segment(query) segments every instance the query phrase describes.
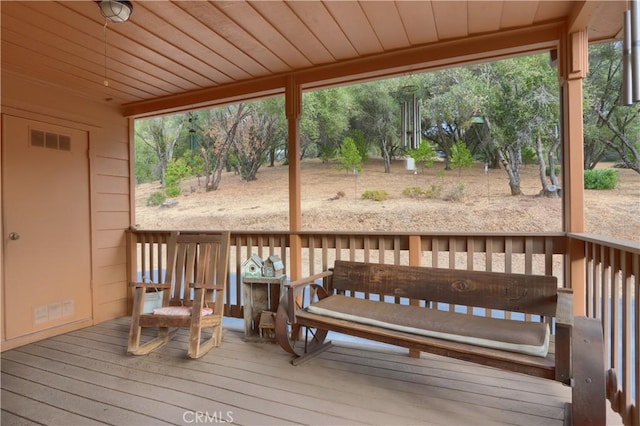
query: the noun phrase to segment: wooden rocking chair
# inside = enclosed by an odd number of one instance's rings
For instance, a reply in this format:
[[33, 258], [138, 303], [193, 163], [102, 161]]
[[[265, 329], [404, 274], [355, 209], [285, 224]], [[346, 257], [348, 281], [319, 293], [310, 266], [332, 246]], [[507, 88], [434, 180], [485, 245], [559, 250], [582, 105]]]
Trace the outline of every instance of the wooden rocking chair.
[[[188, 355], [191, 358], [199, 358], [222, 341], [222, 325], [229, 256], [230, 235], [227, 231], [214, 235], [186, 235], [173, 232], [167, 242], [167, 266], [164, 283], [130, 283], [134, 290], [133, 310], [128, 345], [128, 353], [136, 355], [145, 355], [167, 343], [180, 328], [190, 328]], [[161, 308], [154, 309], [154, 313], [144, 313], [144, 296], [148, 288], [163, 292]], [[158, 328], [158, 336], [140, 345], [142, 328]], [[212, 336], [203, 341], [203, 330], [211, 329]]]

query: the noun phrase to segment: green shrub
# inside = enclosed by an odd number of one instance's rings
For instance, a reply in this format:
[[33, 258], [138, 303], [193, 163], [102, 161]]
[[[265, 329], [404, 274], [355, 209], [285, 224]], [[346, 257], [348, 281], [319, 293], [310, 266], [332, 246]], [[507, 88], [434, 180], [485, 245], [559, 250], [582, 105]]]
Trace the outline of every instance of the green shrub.
[[368, 199], [376, 201], [383, 201], [387, 199], [388, 198], [388, 194], [386, 191], [382, 190], [370, 190], [372, 191], [367, 191], [363, 192], [362, 197], [364, 199]]
[[461, 173], [462, 168], [468, 168], [472, 166], [474, 162], [474, 159], [471, 152], [468, 148], [464, 142], [458, 142], [452, 146], [451, 151], [451, 162], [450, 160], [451, 167], [459, 169], [459, 173]]
[[[561, 166], [557, 165], [554, 168], [555, 175], [560, 175], [561, 173]], [[546, 176], [550, 176], [550, 167], [548, 166], [546, 166], [545, 172]]]
[[420, 187], [409, 187], [404, 189], [402, 193], [404, 195], [413, 198], [432, 198], [437, 197], [440, 193], [440, 188], [435, 185], [431, 185], [431, 189], [424, 189]]
[[191, 174], [191, 168], [183, 158], [175, 160], [171, 160], [168, 164], [165, 176], [165, 182], [167, 189], [170, 187], [177, 186], [180, 181]]
[[617, 170], [611, 169], [595, 169], [593, 170], [585, 170], [584, 175], [584, 188], [587, 189], [597, 189], [596, 190], [613, 189], [618, 185], [618, 174]]
[[369, 158], [369, 145], [365, 135], [361, 130], [356, 129], [351, 132], [350, 137], [352, 138], [361, 157], [363, 162], [366, 162]]
[[165, 202], [166, 198], [165, 194], [162, 192], [155, 192], [151, 194], [147, 200], [147, 206], [157, 206], [161, 205]]
[[166, 195], [169, 197], [173, 198], [179, 196], [182, 192], [181, 188], [180, 187], [176, 185], [171, 185], [173, 186], [167, 186], [165, 190]]
[[538, 160], [537, 154], [536, 150], [531, 147], [525, 146], [527, 147], [523, 147], [522, 152], [521, 150], [522, 161], [525, 165], [528, 164], [536, 163]]
[[420, 187], [408, 187], [403, 190], [402, 193], [404, 195], [412, 198], [416, 198], [420, 197], [424, 195], [424, 190]]
[[429, 168], [434, 164], [434, 160], [436, 157], [436, 152], [432, 145], [428, 142], [423, 140], [418, 148], [408, 150], [407, 153], [410, 157], [414, 159], [417, 164], [421, 165], [423, 172], [425, 167]]

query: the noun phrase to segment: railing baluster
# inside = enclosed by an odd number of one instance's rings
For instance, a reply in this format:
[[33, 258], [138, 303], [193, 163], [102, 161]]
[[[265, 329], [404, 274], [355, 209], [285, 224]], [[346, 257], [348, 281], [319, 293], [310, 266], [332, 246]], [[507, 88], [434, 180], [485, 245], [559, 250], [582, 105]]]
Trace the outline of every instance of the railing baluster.
[[620, 330], [621, 326], [620, 321], [620, 291], [621, 287], [620, 282], [620, 274], [617, 266], [618, 262], [617, 256], [617, 252], [611, 250], [611, 262], [612, 266], [611, 273], [611, 283], [613, 292], [612, 297], [612, 307], [611, 312], [612, 316], [611, 331], [612, 355], [613, 367], [619, 376], [621, 373], [621, 361], [620, 346], [618, 343], [620, 340]]
[[530, 237], [525, 238], [525, 243], [524, 254], [525, 258], [524, 273], [529, 275], [533, 273], [533, 239]]
[[[491, 272], [493, 269], [493, 255], [494, 247], [493, 249], [494, 237], [487, 237], [485, 243], [485, 270]], [[493, 316], [493, 312], [491, 309], [487, 309], [486, 316], [491, 317]]]
[[400, 238], [399, 236], [395, 236], [393, 237], [394, 257], [394, 264], [399, 265], [402, 263], [401, 258], [401, 247]]
[[[505, 273], [512, 273], [512, 267], [513, 249], [512, 251], [513, 243], [513, 238], [505, 237]], [[511, 319], [511, 312], [505, 312], [505, 318]]]
[[[525, 240], [524, 257], [525, 255], [525, 274], [531, 275], [533, 272], [533, 238], [527, 237]], [[532, 321], [532, 317], [531, 314], [525, 314], [525, 321]]]
[[314, 236], [309, 236], [308, 253], [308, 260], [309, 258], [308, 266], [309, 270], [308, 274], [310, 275], [314, 275], [316, 273], [321, 271], [316, 271], [315, 266], [315, 238], [312, 237]]
[[475, 239], [471, 237], [467, 237], [466, 241], [467, 249], [467, 260], [466, 258], [467, 266], [467, 270], [471, 271], [475, 269], [474, 261], [475, 247]]
[[322, 258], [321, 263], [321, 268], [323, 271], [328, 269], [329, 267], [328, 252], [328, 237], [324, 234], [321, 238], [322, 251], [321, 254]]
[[544, 275], [553, 275], [554, 271], [553, 270], [553, 266], [554, 244], [554, 240], [548, 236], [544, 240]]
[[635, 368], [634, 373], [634, 379], [635, 397], [632, 403], [632, 411], [630, 414], [632, 421], [636, 426], [640, 425], [640, 365], [639, 367], [640, 359], [640, 255], [634, 255], [632, 262], [632, 271], [634, 284], [633, 286], [634, 310], [635, 314], [634, 325], [635, 333], [634, 337], [635, 344], [632, 350], [635, 362], [631, 365]]
[[148, 272], [147, 263], [148, 260], [147, 255], [147, 247], [146, 240], [148, 236], [145, 233], [142, 237], [140, 244], [140, 260], [139, 258], [141, 268], [140, 269], [140, 281], [144, 282], [147, 277], [147, 270]]
[[512, 249], [513, 239], [508, 237], [505, 237], [504, 245], [505, 247], [504, 253], [505, 255], [505, 268], [504, 272], [507, 273], [511, 273], [512, 271], [512, 255], [513, 257]]
[[386, 239], [382, 236], [378, 236], [379, 256], [379, 262], [383, 264], [385, 263], [386, 243]]
[[622, 343], [622, 348], [621, 353], [622, 359], [621, 363], [623, 369], [622, 373], [623, 378], [622, 382], [624, 407], [630, 407], [632, 403], [632, 388], [634, 381], [632, 375], [632, 344], [631, 297], [631, 275], [628, 269], [628, 256], [624, 252], [620, 257], [620, 280], [622, 287]]

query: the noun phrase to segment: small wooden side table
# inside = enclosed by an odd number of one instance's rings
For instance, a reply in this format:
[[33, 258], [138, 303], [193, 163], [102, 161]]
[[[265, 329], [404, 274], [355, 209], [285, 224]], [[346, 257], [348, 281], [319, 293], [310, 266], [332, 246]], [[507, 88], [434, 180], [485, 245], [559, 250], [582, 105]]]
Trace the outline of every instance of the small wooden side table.
[[244, 310], [244, 328], [246, 340], [275, 341], [275, 325], [273, 320], [278, 307], [280, 295], [285, 282], [286, 276], [285, 274], [274, 277], [243, 277], [243, 284]]

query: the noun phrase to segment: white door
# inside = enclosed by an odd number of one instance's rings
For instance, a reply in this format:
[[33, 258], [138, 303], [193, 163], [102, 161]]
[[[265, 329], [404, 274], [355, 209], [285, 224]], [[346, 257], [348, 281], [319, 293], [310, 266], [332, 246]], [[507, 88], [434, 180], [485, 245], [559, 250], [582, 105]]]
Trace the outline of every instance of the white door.
[[88, 132], [12, 116], [2, 115], [2, 175], [4, 258], [5, 279], [3, 283], [3, 319], [5, 339], [10, 339], [91, 317], [91, 267]]

